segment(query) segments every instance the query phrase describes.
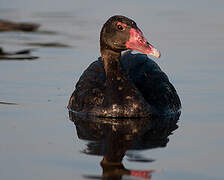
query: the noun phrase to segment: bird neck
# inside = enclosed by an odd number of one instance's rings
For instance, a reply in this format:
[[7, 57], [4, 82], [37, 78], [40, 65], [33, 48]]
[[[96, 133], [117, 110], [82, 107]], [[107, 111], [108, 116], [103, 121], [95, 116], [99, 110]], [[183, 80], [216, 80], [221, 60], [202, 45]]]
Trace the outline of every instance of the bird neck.
[[112, 80], [118, 76], [121, 76], [123, 74], [122, 71], [120, 60], [121, 52], [117, 52], [109, 49], [101, 49], [101, 54], [104, 67], [106, 75], [107, 80]]

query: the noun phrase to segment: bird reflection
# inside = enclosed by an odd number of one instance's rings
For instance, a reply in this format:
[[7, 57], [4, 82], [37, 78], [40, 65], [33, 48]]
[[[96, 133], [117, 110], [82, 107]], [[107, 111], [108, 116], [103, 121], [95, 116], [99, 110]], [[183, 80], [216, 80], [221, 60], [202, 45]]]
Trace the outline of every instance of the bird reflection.
[[131, 152], [134, 150], [144, 150], [161, 147], [166, 147], [169, 140], [168, 137], [174, 130], [178, 128], [177, 123], [180, 113], [175, 114], [170, 116], [162, 117], [155, 117], [135, 119], [117, 119], [84, 117], [80, 116], [75, 113], [69, 112], [69, 116], [71, 121], [73, 121], [76, 127], [78, 138], [88, 141], [87, 146], [82, 152], [89, 155], [97, 155], [104, 156], [100, 164], [102, 168], [102, 176], [85, 175], [84, 177], [90, 179], [117, 180], [122, 179], [122, 176], [131, 177], [136, 177], [146, 179], [151, 179], [151, 174], [157, 170], [133, 170], [125, 168], [122, 162], [125, 155], [129, 161], [144, 162], [151, 162], [155, 160], [151, 159], [147, 159], [141, 156]]

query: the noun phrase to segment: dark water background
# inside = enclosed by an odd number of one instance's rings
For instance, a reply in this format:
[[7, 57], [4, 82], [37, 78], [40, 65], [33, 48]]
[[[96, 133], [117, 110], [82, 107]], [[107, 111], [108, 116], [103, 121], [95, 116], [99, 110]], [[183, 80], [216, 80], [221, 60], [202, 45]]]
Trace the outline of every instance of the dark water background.
[[[80, 152], [85, 146], [86, 142], [78, 139], [74, 124], [69, 121], [68, 114], [66, 107], [75, 83], [85, 68], [99, 56], [99, 32], [103, 23], [112, 15], [121, 14], [133, 18], [144, 33], [148, 40], [162, 52], [162, 58], [156, 61], [167, 74], [179, 93], [183, 106], [178, 128], [170, 138], [167, 147], [137, 152], [156, 161], [149, 163], [131, 162], [124, 158], [123, 164], [130, 169], [159, 169], [160, 171], [153, 174], [152, 179], [195, 179], [200, 180], [209, 179], [224, 179], [223, 171], [224, 163], [224, 124], [223, 120], [224, 112], [223, 94], [224, 90], [224, 2], [219, 0], [162, 1], [131, 0], [127, 1], [115, 1], [43, 0], [36, 1], [26, 0], [0, 0], [0, 18], [16, 21], [27, 21], [41, 24], [39, 31], [34, 33], [10, 32], [0, 32], [0, 46], [9, 51], [19, 50], [29, 48], [35, 49], [31, 54], [40, 58], [31, 61], [27, 60], [10, 61], [5, 59], [0, 60], [0, 179], [9, 180], [32, 179], [83, 179], [83, 174], [101, 175], [100, 161], [103, 157], [86, 155]], [[58, 44], [58, 46], [40, 46], [44, 43]]]

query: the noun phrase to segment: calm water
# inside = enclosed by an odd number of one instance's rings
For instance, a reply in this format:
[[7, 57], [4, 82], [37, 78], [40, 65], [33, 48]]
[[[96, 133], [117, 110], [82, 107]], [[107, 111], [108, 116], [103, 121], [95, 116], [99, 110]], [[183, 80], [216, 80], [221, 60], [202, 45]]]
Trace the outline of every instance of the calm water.
[[[182, 101], [183, 107], [177, 129], [169, 137], [165, 136], [161, 144], [137, 149], [128, 147], [124, 151], [123, 164], [126, 169], [139, 170], [156, 170], [152, 175], [152, 179], [161, 180], [192, 179], [203, 180], [224, 179], [224, 154], [224, 124], [223, 120], [224, 112], [224, 79], [224, 11], [224, 2], [217, 0], [180, 1], [174, 0], [168, 2], [160, 1], [155, 2], [143, 0], [119, 1], [104, 2], [106, 1], [50, 0], [41, 0], [37, 1], [25, 0], [0, 0], [0, 18], [17, 21], [28, 21], [41, 24], [39, 31], [34, 33], [0, 32], [0, 46], [7, 51], [13, 51], [25, 49], [33, 49], [31, 54], [40, 58], [33, 60], [20, 60], [14, 61], [0, 60], [0, 179], [9, 180], [13, 179], [17, 180], [26, 179], [34, 180], [43, 179], [75, 179], [79, 180], [88, 178], [101, 177], [103, 172], [100, 163], [104, 157], [88, 154], [97, 154], [96, 152], [91, 153], [91, 143], [88, 138], [77, 134], [76, 126], [69, 119], [69, 115], [66, 108], [69, 98], [74, 88], [75, 83], [85, 68], [99, 56], [99, 32], [103, 23], [112, 15], [121, 14], [133, 18], [149, 40], [161, 51], [162, 56], [157, 62], [168, 75], [178, 92]], [[40, 46], [45, 43], [57, 44], [60, 46]], [[122, 179], [128, 179], [131, 177], [126, 175]], [[113, 142], [110, 138], [105, 140]]]

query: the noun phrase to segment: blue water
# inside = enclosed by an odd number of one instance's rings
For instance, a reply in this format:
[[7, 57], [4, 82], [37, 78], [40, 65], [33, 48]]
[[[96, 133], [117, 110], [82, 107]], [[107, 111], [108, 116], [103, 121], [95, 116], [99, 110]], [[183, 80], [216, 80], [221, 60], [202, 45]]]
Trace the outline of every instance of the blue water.
[[[121, 14], [133, 18], [144, 33], [147, 39], [161, 51], [162, 57], [157, 62], [167, 74], [174, 85], [181, 99], [183, 108], [178, 124], [179, 128], [170, 136], [166, 147], [134, 152], [155, 161], [146, 163], [131, 161], [125, 156], [123, 160], [124, 166], [129, 169], [155, 169], [159, 171], [152, 174], [152, 179], [191, 179], [204, 180], [223, 179], [224, 124], [223, 120], [224, 112], [223, 94], [224, 90], [224, 20], [224, 3], [218, 0], [210, 1], [162, 1], [113, 1], [107, 2], [100, 0], [96, 1], [60, 0], [42, 0], [38, 1], [30, 0], [0, 0], [0, 18], [9, 20], [34, 22], [41, 24], [39, 32], [33, 33], [11, 32], [0, 32], [0, 47], [7, 51], [13, 51], [30, 48], [34, 49], [32, 55], [40, 58], [32, 61], [18, 61], [0, 60], [0, 102], [15, 103], [11, 104], [0, 103], [0, 179], [8, 180], [15, 179], [75, 179], [79, 180], [85, 179], [84, 175], [102, 176], [102, 170], [100, 164], [103, 156], [91, 156], [80, 152], [86, 148], [87, 141], [78, 138], [75, 126], [69, 119], [66, 107], [70, 96], [74, 89], [74, 85], [85, 68], [99, 56], [99, 32], [102, 25], [109, 17], [115, 14]], [[69, 46], [65, 47], [45, 47], [30, 45], [30, 43], [50, 43], [48, 42], [59, 43]]]

